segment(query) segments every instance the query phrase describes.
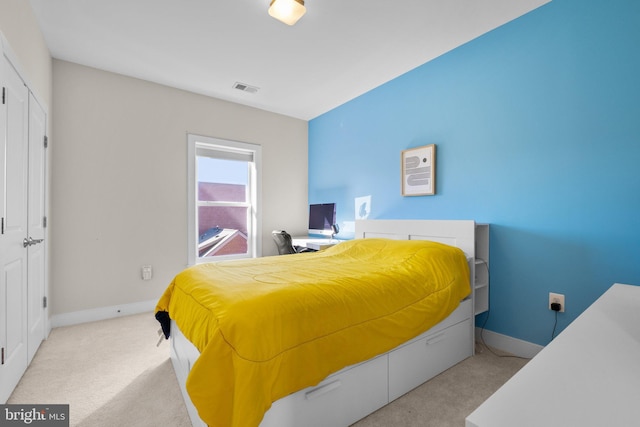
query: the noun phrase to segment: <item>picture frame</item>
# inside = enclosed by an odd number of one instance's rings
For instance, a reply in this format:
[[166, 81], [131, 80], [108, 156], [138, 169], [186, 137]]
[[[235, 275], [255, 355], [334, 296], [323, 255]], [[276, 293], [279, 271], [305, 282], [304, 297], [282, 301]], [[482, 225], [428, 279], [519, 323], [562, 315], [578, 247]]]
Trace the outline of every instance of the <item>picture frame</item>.
[[402, 196], [412, 196], [435, 195], [436, 144], [432, 144], [408, 149], [401, 151], [401, 188]]

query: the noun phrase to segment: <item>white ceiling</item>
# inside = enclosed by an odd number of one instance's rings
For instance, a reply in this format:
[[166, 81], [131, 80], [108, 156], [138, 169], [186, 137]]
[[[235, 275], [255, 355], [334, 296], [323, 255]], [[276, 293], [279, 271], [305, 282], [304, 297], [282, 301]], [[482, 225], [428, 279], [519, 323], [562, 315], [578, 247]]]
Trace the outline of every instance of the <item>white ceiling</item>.
[[[307, 12], [295, 26], [290, 27], [270, 17], [267, 12], [270, 0], [30, 0], [52, 56], [56, 58], [154, 82], [306, 120], [316, 117], [452, 49], [536, 8], [550, 0], [306, 0]], [[232, 88], [236, 81], [258, 87], [258, 93], [248, 93]]]

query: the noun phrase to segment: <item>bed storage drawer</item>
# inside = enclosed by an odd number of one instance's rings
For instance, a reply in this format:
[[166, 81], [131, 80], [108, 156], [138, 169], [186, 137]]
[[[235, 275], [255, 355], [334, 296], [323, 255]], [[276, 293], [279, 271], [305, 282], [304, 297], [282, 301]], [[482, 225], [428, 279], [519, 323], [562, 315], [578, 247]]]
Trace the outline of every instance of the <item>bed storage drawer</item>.
[[328, 377], [317, 386], [304, 389], [274, 403], [270, 410], [266, 414], [260, 427], [323, 427], [330, 426], [335, 427], [348, 426], [388, 403], [388, 357], [384, 355], [365, 362], [342, 370]]
[[467, 319], [452, 326], [436, 331], [430, 332], [421, 338], [413, 341], [389, 353], [389, 402], [394, 400], [443, 371], [472, 355], [471, 338], [471, 319]]
[[404, 345], [418, 339], [421, 339], [436, 332], [440, 331], [470, 318], [473, 308], [473, 303], [471, 299], [467, 299], [462, 301], [458, 307], [446, 318], [422, 334], [406, 343], [402, 345]]

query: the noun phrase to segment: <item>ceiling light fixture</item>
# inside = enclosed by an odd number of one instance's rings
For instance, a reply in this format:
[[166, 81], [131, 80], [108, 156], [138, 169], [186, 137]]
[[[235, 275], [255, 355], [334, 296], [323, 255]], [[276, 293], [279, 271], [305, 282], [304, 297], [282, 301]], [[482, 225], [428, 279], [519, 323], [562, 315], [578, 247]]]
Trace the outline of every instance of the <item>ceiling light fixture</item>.
[[306, 10], [304, 4], [304, 0], [272, 0], [268, 11], [269, 15], [288, 25], [293, 25], [305, 14]]

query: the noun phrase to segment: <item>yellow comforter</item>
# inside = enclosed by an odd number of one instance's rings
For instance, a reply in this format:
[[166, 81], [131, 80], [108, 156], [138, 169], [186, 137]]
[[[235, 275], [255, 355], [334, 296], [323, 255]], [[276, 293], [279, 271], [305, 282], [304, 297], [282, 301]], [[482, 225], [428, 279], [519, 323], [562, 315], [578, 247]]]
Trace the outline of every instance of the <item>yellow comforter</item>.
[[363, 239], [345, 242], [321, 252], [204, 264], [187, 269], [177, 275], [158, 302], [156, 311], [166, 311], [185, 335], [201, 352], [187, 379], [187, 390], [200, 416], [210, 427], [256, 427], [274, 401], [300, 389], [317, 384], [331, 373], [387, 351], [425, 331], [449, 315], [470, 292], [469, 273], [465, 255], [457, 248], [428, 241], [399, 241], [383, 239]]

